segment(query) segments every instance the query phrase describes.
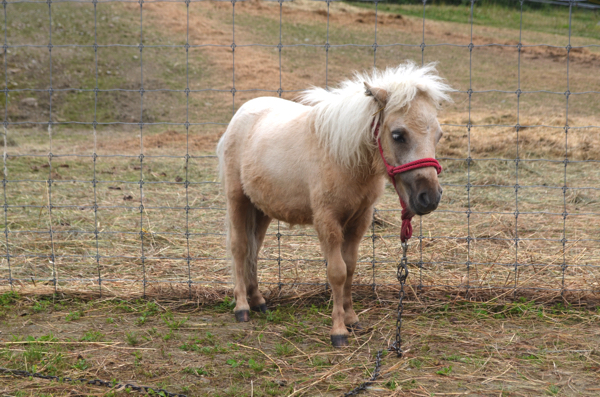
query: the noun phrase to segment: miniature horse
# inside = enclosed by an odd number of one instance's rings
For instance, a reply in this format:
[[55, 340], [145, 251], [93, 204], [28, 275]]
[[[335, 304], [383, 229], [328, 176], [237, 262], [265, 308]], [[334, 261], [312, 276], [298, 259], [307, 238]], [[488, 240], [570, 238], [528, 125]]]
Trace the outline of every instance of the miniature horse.
[[[442, 135], [436, 112], [442, 102], [450, 100], [448, 93], [453, 90], [437, 75], [433, 64], [418, 68], [413, 62], [371, 73], [358, 74], [353, 79], [342, 82], [337, 89], [312, 88], [302, 93], [301, 104], [273, 97], [260, 97], [247, 102], [237, 112], [217, 145], [221, 178], [227, 203], [228, 251], [232, 255], [235, 303], [234, 311], [237, 321], [249, 321], [249, 309], [265, 312], [267, 307], [257, 285], [257, 256], [272, 218], [291, 224], [313, 224], [328, 265], [327, 274], [333, 295], [333, 325], [330, 334], [334, 347], [348, 345], [348, 327], [359, 327], [351, 296], [352, 280], [358, 256], [358, 245], [371, 222], [374, 204], [384, 191], [386, 170], [410, 218], [415, 214], [424, 215], [436, 209], [443, 193], [436, 174], [441, 170], [435, 158], [435, 148]], [[400, 174], [389, 172], [407, 163], [429, 160], [438, 165], [427, 164]]]

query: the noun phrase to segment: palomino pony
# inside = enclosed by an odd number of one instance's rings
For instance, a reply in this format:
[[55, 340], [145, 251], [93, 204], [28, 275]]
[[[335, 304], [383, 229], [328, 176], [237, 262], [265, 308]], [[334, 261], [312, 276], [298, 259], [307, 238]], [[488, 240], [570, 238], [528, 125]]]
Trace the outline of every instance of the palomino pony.
[[418, 67], [411, 62], [382, 71], [374, 70], [369, 74], [355, 74], [354, 79], [342, 82], [340, 87], [329, 91], [317, 87], [303, 92], [301, 104], [273, 97], [256, 98], [244, 104], [233, 117], [217, 148], [221, 177], [227, 202], [228, 249], [232, 257], [234, 282], [235, 316], [238, 321], [249, 321], [249, 310], [266, 312], [266, 303], [258, 288], [257, 271], [257, 256], [272, 218], [292, 224], [312, 224], [316, 230], [323, 253], [328, 263], [327, 274], [333, 296], [331, 342], [335, 347], [348, 345], [348, 328], [359, 327], [359, 319], [353, 308], [351, 289], [361, 239], [372, 221], [374, 203], [383, 192], [387, 172], [404, 206], [403, 219], [409, 219], [415, 214], [421, 215], [429, 213], [437, 208], [442, 192], [437, 176], [441, 168], [435, 158], [435, 148], [442, 135], [436, 112], [442, 102], [449, 100], [448, 92], [453, 90], [436, 74], [434, 65]]

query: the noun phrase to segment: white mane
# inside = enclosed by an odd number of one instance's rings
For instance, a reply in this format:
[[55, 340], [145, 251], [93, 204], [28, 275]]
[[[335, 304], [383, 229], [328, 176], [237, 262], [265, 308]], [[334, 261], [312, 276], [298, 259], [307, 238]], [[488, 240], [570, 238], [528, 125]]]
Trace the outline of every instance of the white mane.
[[380, 109], [374, 98], [365, 95], [364, 81], [374, 87], [385, 89], [389, 95], [384, 111], [388, 114], [403, 108], [407, 108], [419, 92], [424, 93], [437, 107], [443, 101], [450, 101], [448, 93], [454, 90], [436, 74], [435, 63], [419, 67], [410, 61], [397, 67], [387, 68], [383, 71], [375, 69], [370, 73], [356, 73], [352, 80], [343, 81], [340, 86], [329, 91], [316, 87], [305, 91], [300, 98], [303, 104], [313, 106], [312, 117], [316, 133], [322, 145], [329, 148], [330, 154], [342, 165], [352, 168], [362, 163], [366, 154], [375, 148], [373, 134], [375, 126], [373, 120], [380, 117], [373, 115]]

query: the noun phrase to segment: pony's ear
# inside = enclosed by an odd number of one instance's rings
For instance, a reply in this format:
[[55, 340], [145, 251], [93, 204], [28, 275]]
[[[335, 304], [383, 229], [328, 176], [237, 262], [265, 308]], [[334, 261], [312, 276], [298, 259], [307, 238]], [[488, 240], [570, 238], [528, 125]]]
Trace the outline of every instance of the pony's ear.
[[387, 101], [388, 94], [386, 90], [381, 88], [374, 87], [369, 84], [366, 82], [364, 82], [365, 90], [366, 88], [365, 95], [370, 96], [372, 96], [379, 104], [382, 107], [386, 105]]

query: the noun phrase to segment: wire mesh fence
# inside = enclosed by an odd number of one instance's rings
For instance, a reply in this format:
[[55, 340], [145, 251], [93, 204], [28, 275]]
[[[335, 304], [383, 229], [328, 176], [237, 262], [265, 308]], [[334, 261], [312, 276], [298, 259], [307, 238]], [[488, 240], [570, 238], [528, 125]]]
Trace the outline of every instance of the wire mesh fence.
[[[231, 281], [224, 237], [224, 203], [217, 176], [216, 141], [239, 106], [253, 97], [269, 95], [292, 99], [311, 85], [329, 87], [358, 70], [395, 65], [408, 58], [422, 64], [438, 60], [441, 73], [456, 89], [453, 103], [440, 114], [445, 135], [437, 154], [445, 170], [440, 180], [445, 192], [437, 212], [414, 220], [415, 232], [409, 252], [410, 288], [414, 294], [428, 291], [490, 297], [549, 296], [570, 299], [597, 298], [600, 291], [600, 187], [597, 114], [600, 109], [600, 40], [581, 29], [579, 21], [593, 5], [575, 1], [551, 3], [562, 12], [557, 34], [540, 33], [527, 1], [516, 2], [515, 19], [506, 26], [490, 26], [473, 0], [456, 24], [434, 21], [440, 6], [419, 2], [401, 7], [377, 1], [351, 4], [328, 1], [221, 2], [189, 1], [4, 1], [3, 79], [4, 83], [4, 149], [3, 166], [4, 250], [0, 267], [0, 288], [35, 292], [76, 291], [123, 296], [155, 294], [194, 296], [199, 289], [226, 286]], [[306, 287], [327, 289], [326, 268], [314, 230], [272, 222], [259, 261], [259, 282], [274, 292], [290, 293]], [[400, 251], [400, 206], [390, 185], [377, 207], [370, 231], [361, 244], [355, 284], [376, 289], [396, 288], [395, 267]]]

